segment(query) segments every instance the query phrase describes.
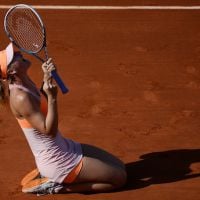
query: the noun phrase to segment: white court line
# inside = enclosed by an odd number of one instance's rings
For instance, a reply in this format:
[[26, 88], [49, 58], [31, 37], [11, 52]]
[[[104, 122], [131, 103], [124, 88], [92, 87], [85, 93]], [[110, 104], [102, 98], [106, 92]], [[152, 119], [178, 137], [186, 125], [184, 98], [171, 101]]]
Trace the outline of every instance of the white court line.
[[[64, 5], [32, 5], [32, 7], [37, 9], [52, 10], [200, 10], [200, 6], [78, 6], [74, 5], [70, 6]], [[0, 9], [8, 9], [14, 5], [0, 5]]]

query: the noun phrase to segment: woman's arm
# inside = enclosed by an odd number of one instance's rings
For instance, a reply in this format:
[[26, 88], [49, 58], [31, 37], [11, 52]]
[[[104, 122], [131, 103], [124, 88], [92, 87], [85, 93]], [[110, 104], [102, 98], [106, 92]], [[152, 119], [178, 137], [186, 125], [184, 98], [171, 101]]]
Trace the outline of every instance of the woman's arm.
[[46, 124], [45, 122], [46, 128], [47, 133], [50, 133], [50, 135], [55, 136], [57, 132], [58, 126], [58, 119], [57, 102], [57, 87], [54, 85], [50, 85], [46, 82], [44, 82], [43, 89], [47, 95], [48, 106], [48, 110], [46, 118]]
[[11, 99], [11, 107], [14, 112], [13, 112], [16, 116], [17, 117], [25, 118], [32, 126], [40, 132], [44, 134], [49, 135], [53, 137], [56, 135], [58, 127], [58, 122], [57, 101], [57, 89], [56, 85], [53, 84], [52, 81], [50, 74], [51, 70], [55, 69], [54, 65], [52, 64], [51, 59], [49, 63], [44, 63], [42, 67], [44, 72], [44, 79], [43, 90], [45, 93], [47, 98], [48, 104], [48, 108], [46, 118], [40, 110], [40, 106], [39, 102], [33, 100], [33, 98], [28, 94], [22, 91], [18, 91]]
[[48, 132], [50, 133], [54, 133], [53, 135], [54, 137], [57, 132], [58, 126], [58, 120], [57, 101], [57, 87], [53, 82], [51, 74], [51, 71], [55, 70], [55, 68], [54, 63], [53, 63], [51, 58], [50, 58], [42, 65], [43, 73], [44, 71], [43, 84], [42, 91], [44, 91], [46, 97], [48, 102], [48, 112], [46, 118], [46, 127], [48, 127]]
[[41, 113], [40, 108], [40, 104], [37, 102], [32, 100], [34, 99], [29, 95], [25, 93], [20, 91], [12, 100], [11, 98], [11, 108], [14, 114], [17, 118], [26, 119], [32, 126], [34, 128], [43, 134], [45, 134], [53, 137], [56, 135], [57, 131], [58, 121], [57, 108], [57, 104], [55, 99], [50, 97], [49, 99], [48, 97], [48, 109], [46, 117]]

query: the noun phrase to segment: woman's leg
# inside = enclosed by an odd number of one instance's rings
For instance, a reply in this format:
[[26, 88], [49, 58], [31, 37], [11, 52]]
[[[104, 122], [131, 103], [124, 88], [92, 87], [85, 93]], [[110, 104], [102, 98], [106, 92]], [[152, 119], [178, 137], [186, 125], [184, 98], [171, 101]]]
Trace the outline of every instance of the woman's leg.
[[87, 157], [94, 158], [95, 158], [109, 164], [114, 165], [114, 166], [122, 169], [125, 170], [125, 166], [123, 162], [119, 159], [110, 153], [109, 153], [106, 151], [95, 146], [90, 145], [86, 144], [82, 144], [83, 155]]
[[109, 153], [96, 147], [90, 145], [82, 144], [83, 154], [84, 155], [83, 160], [83, 166], [80, 173], [76, 179], [73, 183], [66, 186], [66, 192], [104, 192], [113, 190], [118, 189], [123, 186], [126, 182], [126, 173], [124, 165], [120, 160]]

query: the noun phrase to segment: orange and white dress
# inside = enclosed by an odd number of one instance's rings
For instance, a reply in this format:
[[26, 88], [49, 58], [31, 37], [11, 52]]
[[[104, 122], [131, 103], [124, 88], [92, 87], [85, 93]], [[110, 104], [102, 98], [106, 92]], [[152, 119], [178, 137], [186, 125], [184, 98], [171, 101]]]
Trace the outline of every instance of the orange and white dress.
[[[73, 170], [78, 166], [81, 161], [83, 156], [82, 151], [81, 144], [65, 138], [60, 134], [59, 129], [57, 132], [56, 137], [53, 138], [40, 132], [34, 128], [32, 126], [26, 119], [17, 119], [19, 124], [24, 132], [25, 136], [34, 156], [37, 167], [41, 175], [48, 178], [51, 181], [59, 183], [62, 183]], [[48, 107], [47, 106], [47, 101], [42, 94], [40, 96], [35, 94], [28, 89], [21, 85], [10, 84], [8, 89], [18, 88], [34, 96], [40, 103], [40, 107], [42, 114], [46, 115]]]

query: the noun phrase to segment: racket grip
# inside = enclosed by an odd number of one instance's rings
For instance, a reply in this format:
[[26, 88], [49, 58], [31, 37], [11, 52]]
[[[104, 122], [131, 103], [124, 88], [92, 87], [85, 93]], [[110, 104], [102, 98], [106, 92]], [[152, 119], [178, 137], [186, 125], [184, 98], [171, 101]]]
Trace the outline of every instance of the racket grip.
[[57, 70], [53, 70], [51, 73], [52, 76], [60, 88], [63, 94], [67, 93], [69, 91], [67, 87], [66, 87], [64, 83], [56, 71]]

